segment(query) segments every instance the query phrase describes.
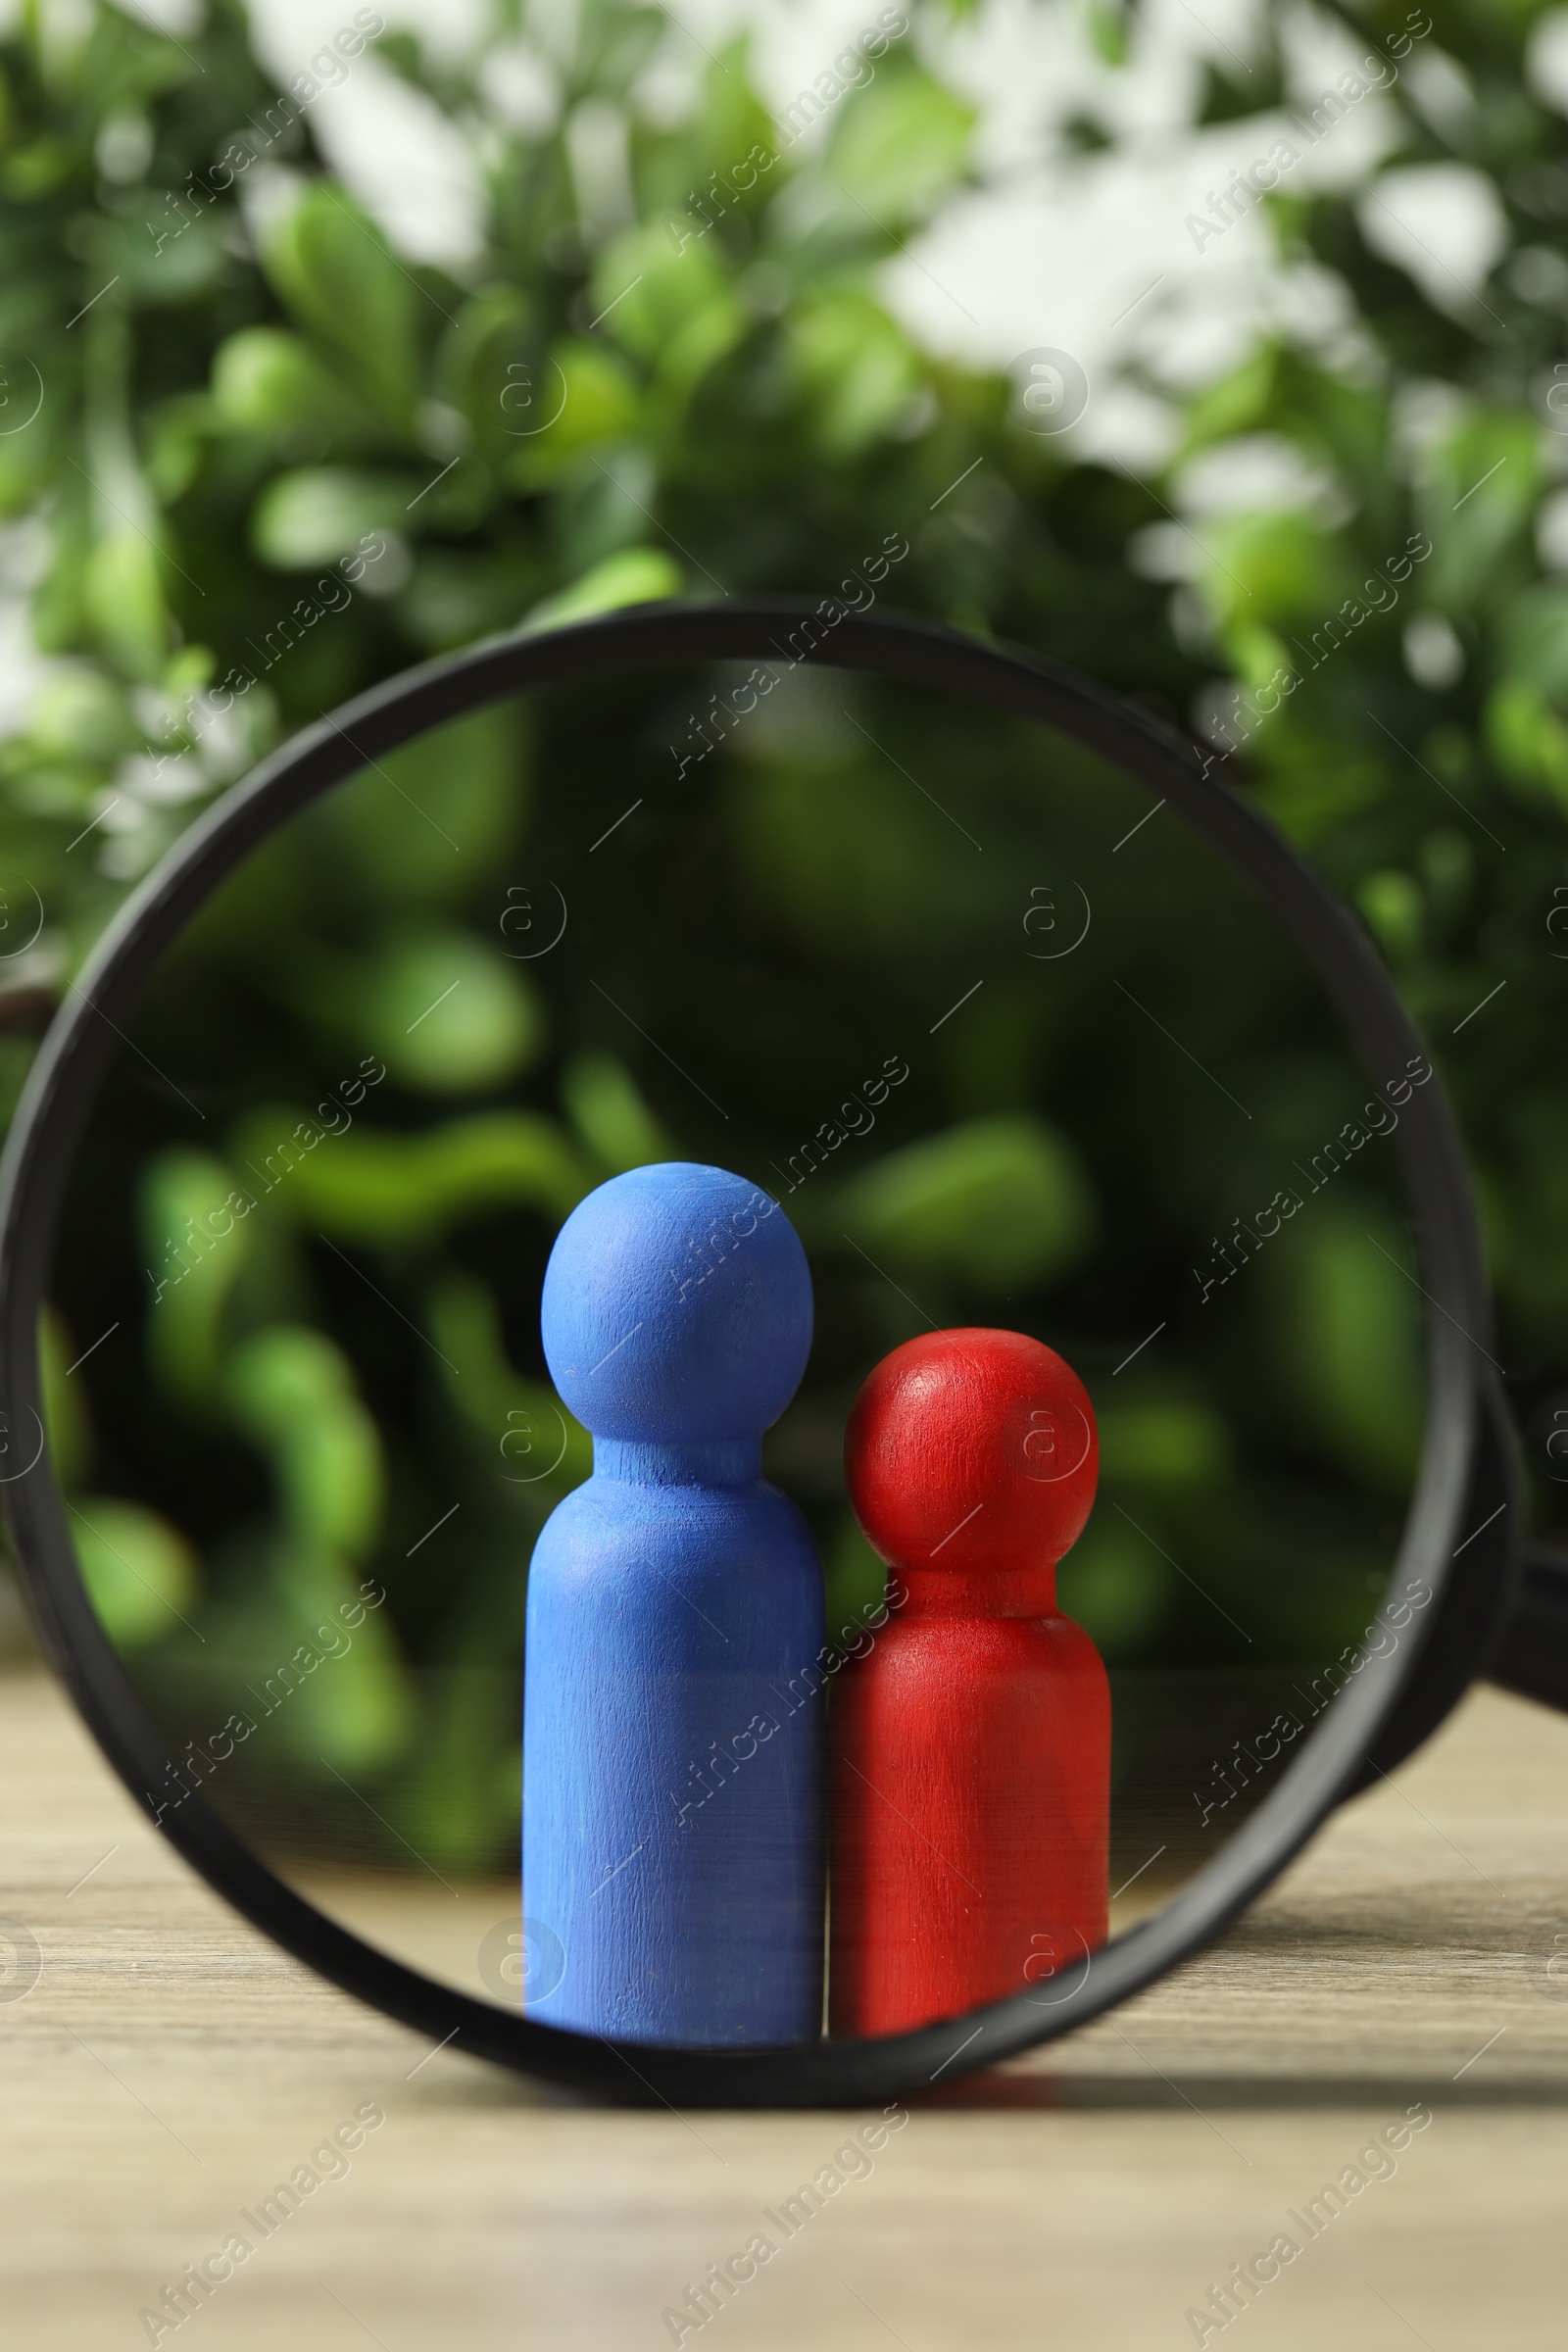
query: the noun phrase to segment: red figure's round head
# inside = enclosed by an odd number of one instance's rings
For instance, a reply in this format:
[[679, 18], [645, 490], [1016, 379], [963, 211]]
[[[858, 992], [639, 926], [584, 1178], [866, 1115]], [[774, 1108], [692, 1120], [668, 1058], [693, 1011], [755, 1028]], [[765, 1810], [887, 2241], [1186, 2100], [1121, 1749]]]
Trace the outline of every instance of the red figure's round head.
[[855, 1401], [846, 1434], [846, 1466], [851, 1500], [867, 1538], [883, 1557], [896, 1566], [971, 1573], [1038, 1568], [1057, 1562], [1079, 1536], [1093, 1507], [1098, 1476], [1098, 1435], [1090, 1396], [1071, 1367], [1050, 1348], [1019, 1333], [976, 1328], [936, 1332], [905, 1344], [875, 1365]]

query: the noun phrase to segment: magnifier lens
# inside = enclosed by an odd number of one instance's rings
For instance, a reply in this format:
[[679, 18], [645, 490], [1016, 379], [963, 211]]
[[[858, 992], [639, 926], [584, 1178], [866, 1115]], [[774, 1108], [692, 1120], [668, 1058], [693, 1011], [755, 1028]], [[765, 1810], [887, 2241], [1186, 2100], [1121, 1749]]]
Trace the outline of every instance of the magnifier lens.
[[1060, 732], [950, 694], [790, 659], [648, 663], [505, 700], [371, 761], [247, 857], [164, 956], [120, 1032], [64, 1194], [43, 1330], [49, 1448], [92, 1607], [168, 1750], [152, 1809], [213, 1808], [284, 1882], [372, 1945], [446, 1984], [578, 2033], [708, 2047], [883, 2034], [1015, 1992], [1050, 2008], [1067, 1967], [1163, 1906], [1220, 1852], [1288, 1770], [1363, 1651], [1418, 1640], [1429, 1588], [1388, 1592], [1424, 1436], [1423, 1301], [1396, 1138], [1432, 1074], [1420, 1054], [1369, 1069], [1278, 915], [1174, 808]]

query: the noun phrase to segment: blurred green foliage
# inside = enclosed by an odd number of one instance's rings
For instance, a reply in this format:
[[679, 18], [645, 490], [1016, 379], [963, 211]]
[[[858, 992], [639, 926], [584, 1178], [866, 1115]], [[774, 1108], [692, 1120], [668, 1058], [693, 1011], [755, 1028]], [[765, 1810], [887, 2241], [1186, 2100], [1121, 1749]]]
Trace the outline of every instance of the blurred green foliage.
[[[972, 174], [972, 110], [939, 76], [933, 40], [899, 40], [813, 140], [791, 147], [750, 84], [744, 41], [710, 62], [676, 119], [649, 98], [651, 68], [686, 35], [656, 7], [597, 0], [546, 22], [510, 0], [466, 67], [387, 35], [377, 54], [471, 136], [485, 174], [484, 252], [462, 276], [404, 258], [332, 176], [255, 61], [237, 0], [214, 0], [190, 48], [99, 0], [56, 14], [30, 0], [0, 51], [0, 510], [51, 673], [0, 752], [0, 847], [11, 956], [0, 960], [0, 1095], [10, 1107], [47, 1016], [125, 891], [212, 797], [292, 729], [407, 663], [486, 635], [663, 596], [831, 586], [901, 520], [911, 541], [894, 601], [1049, 653], [1237, 747], [1220, 771], [1315, 858], [1371, 929], [1437, 1050], [1478, 1166], [1511, 1368], [1528, 1412], [1568, 1376], [1568, 1096], [1554, 1028], [1567, 975], [1568, 629], [1562, 439], [1545, 399], [1568, 328], [1568, 131], [1525, 73], [1537, 7], [1439, 0], [1423, 57], [1446, 56], [1458, 100], [1438, 108], [1413, 65], [1388, 97], [1395, 165], [1464, 164], [1492, 188], [1508, 235], [1481, 292], [1436, 300], [1369, 244], [1354, 195], [1286, 186], [1269, 207], [1282, 257], [1331, 273], [1350, 323], [1333, 342], [1271, 335], [1185, 409], [1179, 449], [1154, 489], [1020, 428], [1002, 378], [922, 352], [878, 300], [878, 270]], [[466, 907], [514, 830], [528, 747], [514, 711], [481, 714], [445, 738], [438, 823], [419, 746], [336, 795], [315, 837], [354, 865], [375, 944], [351, 959], [280, 952], [290, 913], [264, 873], [237, 912], [281, 1008], [354, 1062], [372, 1037], [392, 1087], [432, 1099], [432, 1124], [405, 1133], [367, 1110], [159, 1309], [152, 1370], [169, 1395], [249, 1455], [271, 1499], [264, 1630], [226, 1629], [271, 1654], [352, 1590], [377, 1540], [392, 1471], [345, 1358], [311, 1322], [289, 1252], [300, 1231], [386, 1251], [438, 1250], [462, 1220], [512, 1204], [558, 1220], [594, 1181], [669, 1148], [657, 1111], [612, 1054], [573, 1050], [553, 1079], [560, 1109], [460, 1106], [544, 1066], [551, 1013], [524, 967], [466, 927]], [[1007, 1078], [1032, 1050], [1003, 1006], [973, 1063], [951, 1071], [948, 1130], [863, 1162], [838, 1203], [896, 1271], [994, 1297], [1072, 1272], [1103, 1212], [1070, 1144]], [[876, 957], [963, 923], [962, 879], [922, 862], [871, 889], [875, 808], [840, 789], [861, 750], [823, 731], [755, 778], [733, 812], [738, 862], [800, 956]], [[1158, 1561], [1213, 1519], [1230, 1474], [1229, 1432], [1210, 1402], [1148, 1384], [1104, 1415], [1104, 1476], [1137, 1519], [1101, 1512], [1072, 1567], [1069, 1594], [1113, 1655], [1151, 1655], [1189, 1603]], [[1407, 1331], [1356, 1225], [1325, 1212], [1277, 1285], [1303, 1417], [1346, 1471], [1393, 1493], [1407, 1473], [1418, 1409]], [[160, 1609], [205, 1606], [185, 1537], [141, 1505], [94, 1494], [91, 1428], [73, 1429], [61, 1360], [53, 1428], [80, 1511], [83, 1569], [117, 1642], [156, 1642]], [[409, 1811], [438, 1858], [493, 1856], [514, 1800], [514, 1726], [469, 1687], [427, 1718]], [[522, 1459], [549, 1422], [550, 1397], [510, 1363], [486, 1287], [455, 1263], [427, 1293], [428, 1328], [475, 1447], [514, 1424]], [[338, 1667], [340, 1706], [299, 1709], [298, 1748], [368, 1769], [410, 1748], [412, 1628], [380, 1616]], [[167, 1153], [141, 1202], [151, 1261], [311, 1112], [278, 1098], [246, 1106], [228, 1153]], [[1194, 465], [1263, 448], [1304, 460], [1317, 487], [1210, 518], [1178, 586], [1146, 559]], [[1319, 659], [1316, 633], [1418, 533], [1432, 544], [1398, 600]], [[1282, 87], [1284, 18], [1262, 17], [1246, 91], [1209, 75], [1205, 120], [1244, 118]], [[493, 102], [484, 52], [523, 46], [552, 93], [543, 126], [518, 131]], [[845, 1520], [829, 1549], [830, 1593], [848, 1609], [877, 1573]], [[1113, 67], [1137, 38], [1136, 12], [1094, 7], [1087, 34]], [[710, 192], [761, 141], [778, 160], [717, 210]], [[1360, 41], [1391, 36], [1405, 9], [1332, 10]], [[484, 1659], [480, 1601], [441, 1655]], [[1281, 1642], [1321, 1636], [1305, 1604], [1282, 1600]], [[572, 1428], [545, 1503], [586, 1466]], [[593, 185], [582, 122], [620, 160]]]

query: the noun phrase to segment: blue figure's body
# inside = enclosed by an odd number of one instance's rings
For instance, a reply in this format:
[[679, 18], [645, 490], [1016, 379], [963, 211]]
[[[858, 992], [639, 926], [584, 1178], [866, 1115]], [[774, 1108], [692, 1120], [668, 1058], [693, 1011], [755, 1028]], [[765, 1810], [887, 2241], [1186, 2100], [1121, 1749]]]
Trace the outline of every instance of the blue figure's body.
[[564, 1973], [525, 2006], [536, 2021], [626, 2040], [754, 2048], [812, 2038], [820, 2031], [824, 1882], [820, 1719], [824, 1619], [820, 1564], [801, 1514], [760, 1476], [760, 1434], [791, 1400], [811, 1338], [810, 1280], [800, 1242], [776, 1202], [724, 1170], [679, 1162], [640, 1168], [602, 1187], [579, 1205], [560, 1235], [544, 1281], [544, 1349], [561, 1396], [595, 1436], [595, 1475], [556, 1509], [533, 1550], [527, 1603], [522, 1857], [524, 1912], [560, 1937]]

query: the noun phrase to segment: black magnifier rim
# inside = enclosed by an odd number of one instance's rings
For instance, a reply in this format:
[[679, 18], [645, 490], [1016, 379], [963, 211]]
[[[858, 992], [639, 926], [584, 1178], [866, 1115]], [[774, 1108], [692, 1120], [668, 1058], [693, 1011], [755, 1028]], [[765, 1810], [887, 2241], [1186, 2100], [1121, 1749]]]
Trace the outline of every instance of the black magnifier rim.
[[[1256, 888], [1312, 966], [1376, 1084], [1426, 1050], [1359, 926], [1292, 848], [1254, 811], [1209, 775], [1195, 747], [1138, 707], [1039, 658], [901, 613], [854, 615], [810, 600], [737, 597], [721, 605], [638, 607], [558, 630], [516, 634], [440, 659], [380, 684], [294, 737], [198, 818], [112, 920], [44, 1038], [0, 1161], [0, 1405], [17, 1450], [38, 1457], [0, 1486], [41, 1642], [96, 1739], [131, 1792], [147, 1805], [171, 1759], [88, 1602], [43, 1436], [36, 1336], [66, 1180], [110, 1056], [146, 979], [192, 916], [248, 853], [328, 788], [433, 727], [506, 697], [642, 664], [792, 661], [780, 643], [813, 614], [821, 637], [803, 660], [945, 693], [1045, 725], [1098, 753], [1169, 803]], [[891, 2099], [1017, 2054], [1107, 2010], [1193, 1953], [1277, 1875], [1350, 1785], [1420, 1659], [1409, 1638], [1363, 1659], [1268, 1797], [1195, 1880], [1154, 1916], [1051, 1980], [1049, 1999], [1025, 1994], [895, 2037], [753, 2052], [714, 2052], [613, 2043], [540, 2025], [427, 1979], [338, 1926], [276, 1877], [197, 1792], [160, 1825], [193, 1868], [265, 1934], [326, 1979], [435, 2041], [589, 2093], [624, 2100], [730, 2107], [844, 2105]], [[1478, 1354], [1491, 1339], [1491, 1316], [1477, 1220], [1459, 1136], [1436, 1076], [1405, 1104], [1394, 1139], [1413, 1211], [1421, 1285], [1427, 1298], [1428, 1409], [1423, 1457], [1391, 1584], [1418, 1579], [1441, 1597], [1461, 1528], [1479, 1431]]]

